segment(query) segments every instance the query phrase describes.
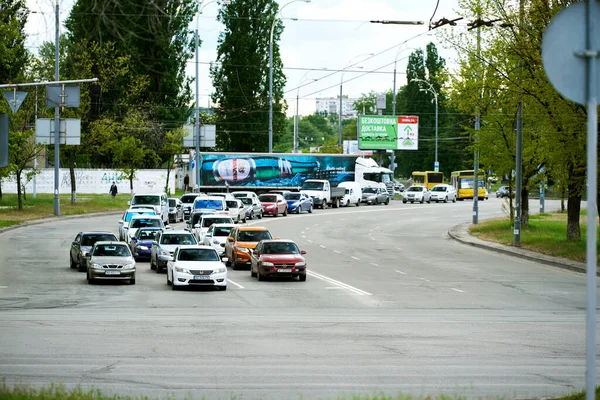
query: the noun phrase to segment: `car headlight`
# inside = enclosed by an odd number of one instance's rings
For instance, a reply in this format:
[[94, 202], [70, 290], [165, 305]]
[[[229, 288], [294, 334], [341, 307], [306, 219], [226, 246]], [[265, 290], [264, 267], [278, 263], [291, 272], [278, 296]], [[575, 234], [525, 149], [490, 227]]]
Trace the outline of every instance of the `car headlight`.
[[136, 246], [137, 249], [142, 250], [146, 250], [150, 249], [146, 246], [140, 245], [142, 246]]
[[306, 267], [306, 262], [299, 262], [294, 265], [297, 267]]
[[97, 269], [101, 269], [102, 267], [102, 265], [101, 264], [93, 263], [89, 266], [92, 268]]
[[160, 255], [169, 256], [170, 256], [170, 253], [167, 251], [163, 249], [162, 248], [159, 252]]
[[177, 272], [183, 273], [190, 274], [190, 271], [188, 269], [176, 266], [175, 266], [174, 270]]
[[126, 264], [122, 267], [125, 269], [133, 269], [135, 266], [135, 264], [131, 263], [130, 264]]
[[249, 253], [250, 251], [249, 249], [240, 247], [235, 247], [235, 250], [239, 252]]
[[219, 268], [215, 270], [212, 272], [216, 274], [220, 273], [224, 273], [228, 270], [225, 268]]
[[268, 267], [272, 267], [275, 265], [271, 262], [267, 262], [263, 261], [261, 264], [263, 266]]

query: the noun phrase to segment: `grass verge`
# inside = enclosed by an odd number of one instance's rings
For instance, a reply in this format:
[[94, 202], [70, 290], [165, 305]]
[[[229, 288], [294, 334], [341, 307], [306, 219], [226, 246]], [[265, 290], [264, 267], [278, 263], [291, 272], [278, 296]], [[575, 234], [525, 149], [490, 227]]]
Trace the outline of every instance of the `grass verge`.
[[[566, 240], [567, 218], [567, 213], [553, 213], [531, 214], [529, 218], [529, 226], [521, 228], [521, 248], [553, 256], [565, 258], [581, 262], [586, 262], [586, 249], [587, 229], [584, 210], [581, 214], [580, 222], [581, 226], [581, 240], [573, 241]], [[513, 246], [514, 235], [512, 222], [507, 218], [483, 221], [476, 225], [469, 228], [471, 234], [483, 240], [496, 242], [509, 246]]]

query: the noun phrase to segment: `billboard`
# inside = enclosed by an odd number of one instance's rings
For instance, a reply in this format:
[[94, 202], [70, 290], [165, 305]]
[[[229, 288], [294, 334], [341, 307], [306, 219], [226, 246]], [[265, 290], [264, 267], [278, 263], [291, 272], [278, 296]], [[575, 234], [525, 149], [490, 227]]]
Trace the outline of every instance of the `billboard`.
[[358, 126], [359, 148], [362, 150], [378, 150], [382, 149], [399, 150], [418, 150], [418, 116], [359, 116], [358, 121]]
[[202, 153], [200, 171], [201, 177], [201, 187], [214, 186], [281, 188], [299, 188], [306, 179], [329, 179], [334, 185], [341, 182], [354, 180], [355, 161], [359, 157], [355, 155], [332, 155], [328, 154], [316, 155], [292, 154], [264, 154], [254, 153], [250, 154], [236, 153]]

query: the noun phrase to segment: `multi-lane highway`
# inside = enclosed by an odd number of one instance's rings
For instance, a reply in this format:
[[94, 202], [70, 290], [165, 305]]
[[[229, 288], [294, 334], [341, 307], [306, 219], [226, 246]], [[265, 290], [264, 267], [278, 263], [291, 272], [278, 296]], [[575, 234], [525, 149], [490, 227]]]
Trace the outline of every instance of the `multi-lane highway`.
[[[84, 230], [109, 230], [116, 233], [118, 215], [60, 220], [0, 233], [0, 375], [9, 384], [25, 384], [38, 387], [51, 383], [100, 388], [102, 392], [180, 398], [190, 394], [195, 398], [282, 399], [336, 398], [345, 394], [444, 394], [471, 397], [537, 397], [556, 396], [584, 388], [585, 366], [585, 275], [463, 245], [448, 239], [448, 228], [472, 220], [472, 203], [404, 204], [396, 200], [389, 205], [318, 210], [311, 214], [265, 219], [251, 223], [267, 226], [276, 237], [293, 239], [305, 250], [310, 273], [306, 282], [287, 280], [258, 281], [247, 270], [229, 271], [230, 284], [226, 292], [195, 290], [172, 292], [166, 284], [166, 276], [150, 270], [149, 263], [138, 262], [137, 285], [106, 283], [88, 285], [83, 274], [69, 268], [68, 249], [77, 232]], [[480, 220], [503, 215], [500, 198], [480, 202]], [[547, 200], [546, 208], [558, 206]]]

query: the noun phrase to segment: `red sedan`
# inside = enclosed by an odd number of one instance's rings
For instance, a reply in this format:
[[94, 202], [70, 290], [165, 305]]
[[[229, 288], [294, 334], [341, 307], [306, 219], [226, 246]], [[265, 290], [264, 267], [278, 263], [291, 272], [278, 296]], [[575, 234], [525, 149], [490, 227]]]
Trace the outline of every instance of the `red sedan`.
[[287, 202], [281, 194], [271, 193], [267, 193], [259, 196], [259, 199], [263, 206], [264, 210], [263, 215], [271, 215], [276, 217], [280, 214], [287, 217]]
[[290, 240], [264, 240], [259, 242], [255, 249], [251, 254], [251, 277], [257, 277], [260, 282], [266, 277], [273, 276], [291, 277], [293, 278], [297, 277], [301, 281], [306, 281], [306, 261], [303, 255], [307, 253], [304, 250], [300, 251], [295, 243]]

